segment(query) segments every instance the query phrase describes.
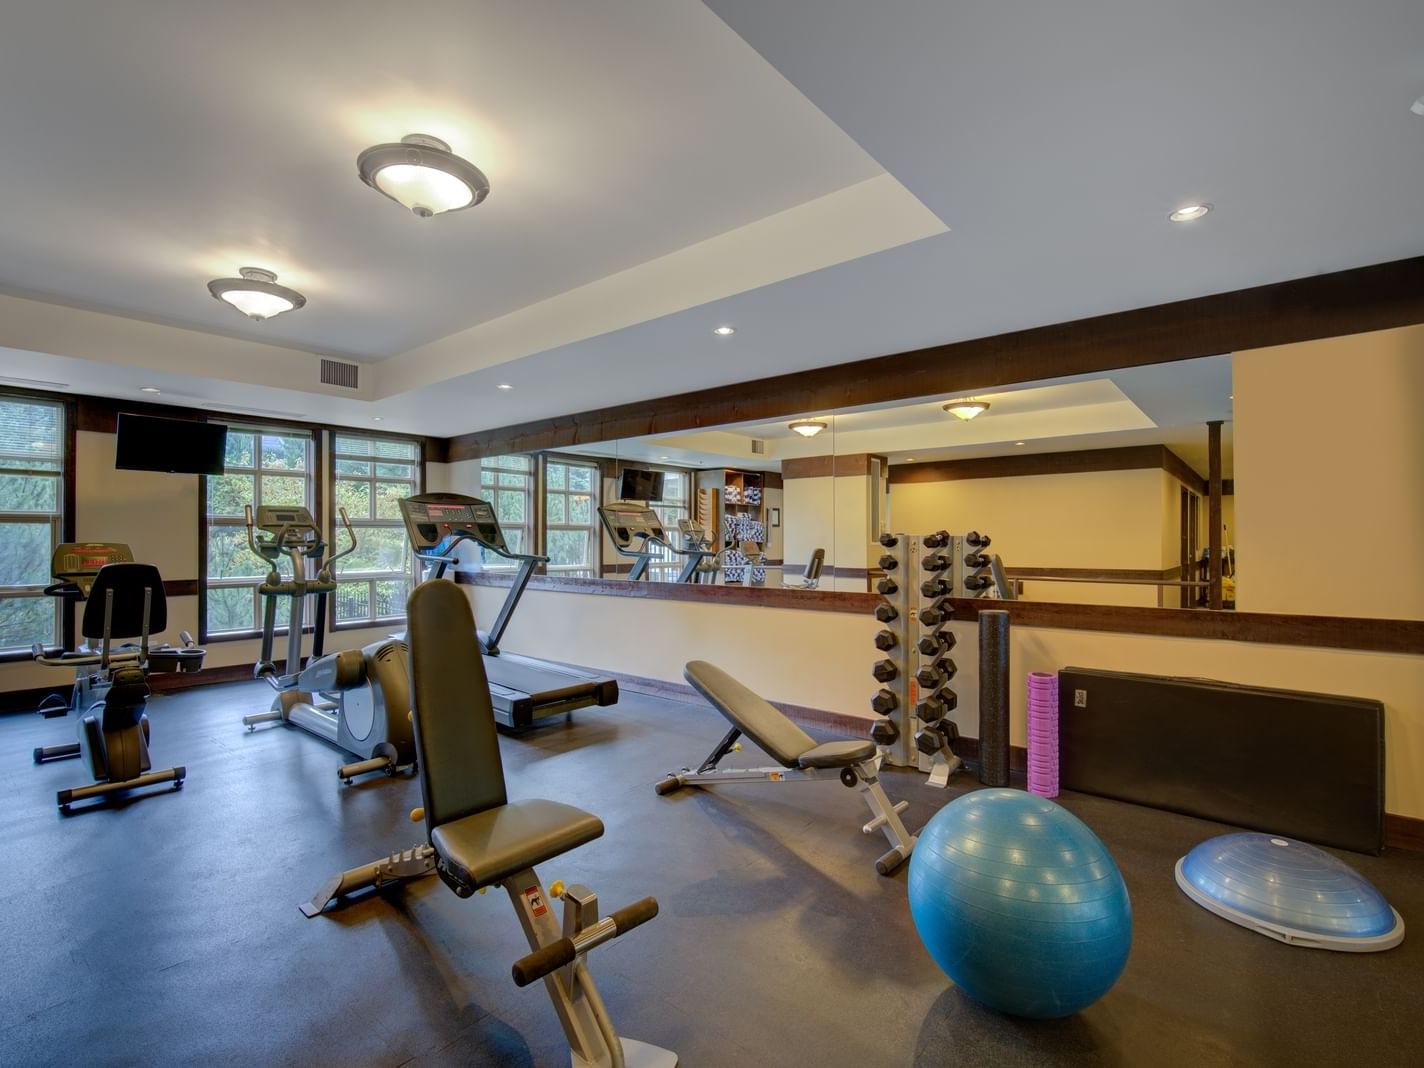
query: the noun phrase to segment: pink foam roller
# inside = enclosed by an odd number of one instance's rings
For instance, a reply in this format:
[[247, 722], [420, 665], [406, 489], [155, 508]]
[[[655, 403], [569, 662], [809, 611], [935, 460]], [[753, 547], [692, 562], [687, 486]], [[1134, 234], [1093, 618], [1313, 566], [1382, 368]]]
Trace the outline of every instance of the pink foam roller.
[[1056, 673], [1031, 672], [1028, 677], [1028, 767], [1027, 783], [1029, 792], [1042, 797], [1055, 797], [1058, 793], [1058, 681]]

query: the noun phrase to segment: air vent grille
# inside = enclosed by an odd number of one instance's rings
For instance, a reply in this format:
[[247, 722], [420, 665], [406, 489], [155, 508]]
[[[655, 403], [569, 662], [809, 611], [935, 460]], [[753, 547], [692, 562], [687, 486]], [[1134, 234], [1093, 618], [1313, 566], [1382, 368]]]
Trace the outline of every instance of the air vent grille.
[[766, 450], [766, 441], [759, 439], [752, 439], [751, 446], [751, 452], [754, 454], [765, 454]]
[[359, 388], [359, 365], [323, 358], [320, 365], [320, 381], [324, 384], [353, 389]]

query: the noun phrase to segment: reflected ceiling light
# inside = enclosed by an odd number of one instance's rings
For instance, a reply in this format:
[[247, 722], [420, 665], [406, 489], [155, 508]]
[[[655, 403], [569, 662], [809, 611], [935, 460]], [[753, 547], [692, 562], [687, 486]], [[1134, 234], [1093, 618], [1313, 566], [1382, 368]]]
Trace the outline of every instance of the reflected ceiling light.
[[372, 418], [374, 422], [379, 422], [383, 421], [383, 417], [379, 416], [373, 416]]
[[1424, 96], [1420, 96], [1411, 106], [1411, 111], [1416, 115], [1424, 117]]
[[977, 400], [967, 399], [951, 401], [943, 405], [943, 410], [964, 421], [971, 420], [989, 409], [989, 403]]
[[1023, 446], [1027, 443], [1024, 441], [1016, 441], [1015, 444], [1017, 446]]
[[161, 389], [150, 386], [140, 387], [140, 391], [149, 394], [161, 394]]
[[824, 421], [810, 420], [798, 420], [787, 425], [789, 429], [806, 438], [812, 438], [828, 427]]
[[499, 383], [496, 388], [502, 391], [509, 391], [513, 389], [513, 385], [506, 383]]
[[1173, 211], [1169, 215], [1169, 220], [1178, 223], [1195, 221], [1203, 217], [1212, 209], [1212, 205], [1208, 203], [1186, 205]]
[[735, 332], [735, 328], [728, 325], [722, 325], [714, 328], [713, 332], [715, 335], [724, 337], [733, 335]]
[[294, 289], [277, 284], [275, 273], [264, 269], [245, 267], [239, 270], [239, 278], [214, 279], [208, 283], [208, 289], [214, 298], [227, 302], [252, 319], [258, 321], [269, 319], [284, 312], [305, 306], [306, 298]]
[[905, 458], [905, 462], [915, 462], [916, 457], [910, 456]]
[[491, 191], [488, 179], [476, 166], [451, 152], [449, 144], [438, 138], [422, 134], [409, 134], [398, 143], [379, 144], [366, 149], [358, 157], [358, 172], [361, 180], [423, 218], [471, 207], [483, 201]]

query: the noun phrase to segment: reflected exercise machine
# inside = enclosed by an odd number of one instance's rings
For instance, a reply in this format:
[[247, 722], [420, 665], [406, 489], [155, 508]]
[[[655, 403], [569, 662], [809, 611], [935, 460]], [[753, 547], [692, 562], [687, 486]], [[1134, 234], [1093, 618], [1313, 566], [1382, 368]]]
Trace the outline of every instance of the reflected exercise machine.
[[678, 524], [685, 544], [680, 548], [673, 544], [661, 517], [644, 503], [620, 501], [598, 507], [600, 518], [617, 552], [634, 561], [627, 578], [630, 582], [648, 578], [649, 568], [659, 548], [683, 558], [676, 582], [683, 583], [703, 581], [715, 576], [715, 568], [708, 569], [706, 562], [717, 555], [710, 545], [704, 529], [684, 520]]

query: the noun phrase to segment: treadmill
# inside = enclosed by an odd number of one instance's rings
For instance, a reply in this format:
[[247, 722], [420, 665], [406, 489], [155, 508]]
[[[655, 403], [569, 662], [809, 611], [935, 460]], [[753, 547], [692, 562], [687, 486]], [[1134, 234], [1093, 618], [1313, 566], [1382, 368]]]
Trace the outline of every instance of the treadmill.
[[502, 651], [498, 644], [537, 565], [546, 562], [548, 557], [514, 552], [507, 546], [492, 505], [483, 499], [452, 493], [425, 493], [398, 501], [412, 547], [424, 566], [423, 580], [443, 578], [460, 543], [468, 540], [518, 565], [514, 580], [491, 628], [477, 631], [497, 723], [510, 728], [526, 728], [580, 707], [616, 705], [619, 694], [617, 680], [587, 671]]
[[661, 548], [683, 558], [677, 579], [678, 583], [710, 582], [715, 577], [715, 570], [705, 566], [705, 562], [717, 554], [707, 543], [706, 530], [687, 520], [679, 520], [679, 527], [684, 543], [682, 548], [674, 545], [665, 528], [662, 518], [644, 502], [620, 501], [598, 507], [599, 515], [616, 551], [634, 561], [627, 577], [630, 582], [649, 578], [649, 569], [656, 551]]

